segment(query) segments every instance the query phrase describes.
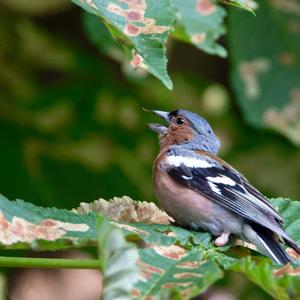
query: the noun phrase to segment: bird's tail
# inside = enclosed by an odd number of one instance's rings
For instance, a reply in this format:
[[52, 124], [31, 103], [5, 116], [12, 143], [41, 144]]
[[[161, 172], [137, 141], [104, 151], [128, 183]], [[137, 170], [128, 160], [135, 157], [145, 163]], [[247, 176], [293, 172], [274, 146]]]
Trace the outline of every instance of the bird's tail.
[[270, 258], [276, 263], [284, 265], [288, 263], [292, 260], [285, 250], [283, 249], [278, 240], [276, 235], [270, 230], [265, 228], [258, 224], [253, 223], [255, 224], [247, 225], [247, 229], [244, 231], [246, 239], [253, 243], [257, 246], [258, 250]]

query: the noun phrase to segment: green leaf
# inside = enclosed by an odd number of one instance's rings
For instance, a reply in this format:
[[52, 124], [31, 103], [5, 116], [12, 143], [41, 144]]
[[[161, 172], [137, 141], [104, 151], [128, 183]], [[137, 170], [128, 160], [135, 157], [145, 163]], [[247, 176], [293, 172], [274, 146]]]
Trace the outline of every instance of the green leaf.
[[256, 262], [249, 257], [239, 260], [238, 262], [231, 266], [231, 270], [242, 273], [250, 280], [254, 283], [259, 286], [268, 293], [275, 299], [282, 300], [286, 300], [291, 299], [290, 296], [293, 295], [299, 295], [299, 288], [295, 289], [293, 286], [293, 279], [286, 276], [280, 277], [274, 276], [274, 269], [270, 263], [269, 260], [265, 259], [259, 262]]
[[285, 222], [284, 221], [284, 225], [285, 229], [290, 236], [299, 244], [300, 244], [300, 220], [298, 216], [300, 216], [300, 202], [298, 201], [292, 201], [288, 199], [284, 198], [277, 198], [275, 199], [271, 199], [272, 204], [277, 208], [280, 214], [283, 218]]
[[30, 203], [27, 203], [22, 200], [10, 201], [0, 194], [0, 224], [1, 228], [0, 235], [0, 243], [2, 247], [11, 248], [32, 248], [37, 250], [46, 249], [61, 249], [73, 246], [85, 245], [87, 241], [96, 240], [95, 221], [95, 215], [91, 214], [83, 217], [66, 210], [53, 208], [44, 208], [36, 206]]
[[[174, 29], [175, 13], [177, 18], [176, 29], [172, 36], [186, 42], [191, 43], [200, 49], [210, 54], [214, 54], [224, 57], [228, 54], [225, 48], [216, 41], [225, 33], [224, 18], [226, 15], [225, 9], [215, 0], [167, 0], [163, 1], [151, 0], [73, 0], [73, 2], [79, 5], [88, 12], [99, 17], [95, 18], [85, 16], [84, 21], [84, 25], [90, 39], [98, 48], [103, 50], [110, 56], [119, 61], [123, 61], [123, 57], [116, 42], [119, 42], [124, 47], [126, 55], [131, 57], [130, 64], [135, 68], [144, 68], [158, 78], [171, 90], [172, 84], [167, 72], [167, 62], [165, 45], [168, 35]], [[223, 2], [250, 10], [250, 2], [245, 0], [229, 1], [222, 1]], [[116, 41], [113, 41], [100, 23], [100, 19], [102, 20]]]
[[[254, 260], [250, 257], [245, 257], [235, 262], [229, 266], [229, 269], [238, 272], [242, 273], [250, 280], [254, 283], [259, 286], [276, 299], [284, 300], [295, 299], [300, 296], [300, 290], [299, 286], [300, 280], [299, 276], [289, 276], [289, 272], [292, 275], [299, 275], [299, 260], [294, 263], [293, 262], [294, 268], [285, 266], [277, 270], [272, 265], [268, 259]], [[300, 222], [299, 218], [300, 208], [300, 202], [282, 198], [277, 198], [275, 199], [270, 199], [271, 203], [277, 208], [284, 221], [284, 227], [288, 234], [300, 245]]]
[[172, 88], [172, 83], [167, 73], [167, 59], [165, 53], [165, 49], [164, 45], [166, 42], [168, 34], [172, 28], [176, 12], [172, 9], [171, 0], [160, 1], [152, 0], [141, 0], [137, 1], [123, 0], [88, 0], [84, 1], [76, 0], [72, 1], [77, 4], [87, 11], [100, 17], [108, 27], [115, 38], [119, 40], [126, 47], [133, 50], [132, 65], [136, 67], [145, 67], [151, 73], [158, 78], [170, 89]]
[[101, 269], [103, 273], [104, 281], [104, 289], [102, 297], [103, 300], [126, 299], [131, 300], [131, 291], [139, 276], [139, 271], [137, 266], [138, 252], [136, 248], [133, 244], [129, 244], [124, 238], [123, 233], [116, 226], [112, 226], [106, 218], [99, 215], [97, 218], [97, 231], [98, 241], [99, 257], [103, 262], [103, 266]]
[[[223, 25], [223, 21], [225, 16], [225, 11], [223, 7], [207, 0], [174, 0], [174, 3], [179, 13], [179, 21], [182, 25], [186, 34], [188, 35], [189, 42], [193, 43], [198, 48], [210, 54], [216, 54], [224, 58], [227, 54], [226, 50], [220, 45], [216, 41], [219, 37], [225, 33], [225, 29]], [[181, 34], [177, 33], [174, 35], [184, 40], [186, 40], [185, 34], [180, 29]]]
[[220, 2], [225, 4], [234, 6], [240, 8], [244, 9], [253, 13], [254, 13], [254, 10], [258, 8], [258, 4], [253, 0], [220, 0]]
[[140, 279], [133, 289], [133, 295], [138, 299], [145, 299], [159, 295], [161, 291], [171, 290], [175, 289], [183, 299], [188, 299], [202, 292], [219, 279], [223, 277], [223, 271], [218, 262], [219, 255], [224, 249], [214, 247], [211, 243], [210, 233], [197, 232], [181, 228], [168, 225], [145, 224], [139, 223], [131, 223], [129, 224], [119, 224], [119, 226], [129, 233], [137, 235], [144, 241], [144, 248], [139, 249], [140, 258], [139, 265], [141, 269]]
[[[89, 246], [98, 244], [99, 254], [99, 260], [89, 261], [85, 264], [81, 262], [72, 263], [68, 260], [56, 260], [60, 267], [65, 265], [69, 267], [84, 266], [95, 268], [95, 262], [103, 272], [104, 278], [104, 299], [143, 299], [159, 296], [162, 290], [170, 295], [174, 292], [180, 299], [188, 299], [201, 293], [218, 280], [223, 277], [225, 272], [232, 271], [241, 273], [276, 299], [288, 299], [292, 295], [296, 297], [300, 296], [300, 285], [299, 276], [291, 276], [300, 274], [300, 259], [284, 267], [274, 266], [270, 260], [254, 251], [250, 257], [249, 251], [230, 245], [223, 247], [215, 247], [211, 240], [211, 234], [203, 232], [197, 232], [169, 225], [134, 223], [124, 222], [131, 214], [133, 219], [152, 220], [151, 213], [155, 214], [155, 220], [167, 221], [166, 216], [153, 205], [145, 203], [137, 203], [129, 198], [116, 198], [107, 203], [102, 199], [88, 207], [83, 203], [78, 211], [90, 213], [80, 215], [61, 209], [38, 207], [20, 200], [10, 201], [1, 195], [0, 200], [0, 241], [2, 248], [61, 249], [72, 247]], [[281, 198], [270, 200], [284, 218], [287, 232], [299, 243], [300, 221], [299, 222], [300, 203]], [[18, 261], [17, 258], [9, 258], [1, 257], [0, 265], [8, 267], [19, 266], [48, 266], [55, 267], [56, 261], [50, 263], [48, 259]], [[109, 222], [103, 217], [90, 212], [92, 208], [109, 215], [120, 217], [121, 222]], [[127, 241], [137, 242], [138, 249]], [[297, 255], [288, 250], [291, 255]], [[134, 214], [139, 212], [139, 216]]]
[[300, 145], [300, 110], [299, 106], [300, 92], [300, 50], [299, 27], [300, 18], [299, 14], [300, 2], [294, 1], [294, 6], [286, 6], [280, 1], [269, 1], [263, 0], [259, 2], [259, 8], [256, 12], [256, 17], [240, 11], [231, 10], [229, 17], [229, 44], [232, 61], [232, 72], [231, 77], [236, 96], [247, 119], [250, 123], [258, 127], [267, 127], [272, 128], [282, 133], [295, 143]]
[[188, 299], [201, 293], [208, 287], [219, 279], [223, 277], [223, 272], [214, 260], [207, 260], [205, 249], [196, 249], [187, 251], [176, 245], [165, 247], [156, 245], [150, 249], [146, 249], [140, 250], [140, 264], [142, 271], [141, 279], [135, 287], [136, 291], [137, 299], [143, 299], [160, 294], [160, 291], [167, 289], [176, 289], [184, 299]]

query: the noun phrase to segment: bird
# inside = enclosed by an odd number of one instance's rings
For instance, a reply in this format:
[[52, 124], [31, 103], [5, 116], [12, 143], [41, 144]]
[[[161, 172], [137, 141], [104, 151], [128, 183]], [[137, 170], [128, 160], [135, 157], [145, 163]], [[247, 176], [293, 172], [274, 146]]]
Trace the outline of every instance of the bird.
[[297, 244], [286, 232], [283, 227], [283, 219], [267, 198], [259, 191], [238, 171], [225, 161], [218, 157], [221, 143], [208, 122], [198, 114], [181, 109], [170, 112], [155, 110], [148, 110], [167, 122], [167, 126], [156, 123], [148, 123], [149, 128], [159, 134], [160, 151], [153, 164], [153, 186], [155, 195], [163, 209], [175, 220], [175, 224], [185, 228], [208, 231], [215, 237], [214, 244], [219, 247], [227, 244], [232, 236], [238, 237], [255, 245], [259, 252], [268, 257], [276, 263], [283, 266], [293, 260], [279, 243], [284, 242], [300, 255], [300, 249]]

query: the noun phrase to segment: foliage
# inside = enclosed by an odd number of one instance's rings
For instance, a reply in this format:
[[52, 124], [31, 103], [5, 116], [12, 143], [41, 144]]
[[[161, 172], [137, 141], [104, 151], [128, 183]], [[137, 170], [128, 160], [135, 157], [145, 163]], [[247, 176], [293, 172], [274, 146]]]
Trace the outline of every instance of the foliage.
[[233, 30], [229, 32], [229, 46], [231, 51], [232, 65], [232, 79], [237, 98], [243, 110], [248, 121], [252, 124], [259, 127], [267, 126], [276, 129], [288, 137], [296, 144], [300, 144], [299, 121], [300, 111], [299, 107], [300, 97], [300, 84], [299, 80], [300, 68], [300, 51], [299, 26], [300, 18], [299, 14], [300, 6], [299, 1], [287, 1], [291, 5], [286, 5], [284, 1], [273, 1], [261, 0], [256, 13], [256, 17], [232, 10], [229, 16], [229, 21], [232, 28], [242, 27], [243, 31]]
[[[252, 255], [227, 246], [218, 248], [214, 246], [208, 233], [196, 232], [169, 225], [115, 222], [111, 224], [103, 217], [91, 212], [87, 214], [79, 215], [69, 211], [60, 209], [38, 207], [20, 200], [10, 201], [2, 196], [0, 200], [1, 218], [1, 233], [0, 240], [2, 247], [11, 249], [30, 248], [37, 250], [46, 249], [62, 249], [73, 246], [82, 247], [86, 245], [98, 245], [99, 257], [99, 267], [102, 271], [104, 276], [104, 299], [117, 299], [118, 297], [142, 299], [159, 295], [163, 296], [161, 292], [170, 293], [174, 290], [183, 299], [189, 299], [205, 290], [224, 275], [229, 270], [242, 273], [252, 281], [260, 286], [277, 299], [289, 299], [289, 295], [300, 296], [300, 290], [297, 284], [297, 277], [289, 277], [285, 274], [299, 272], [299, 260], [294, 263], [295, 269], [275, 269], [270, 260], [253, 253]], [[298, 210], [300, 209], [300, 203], [285, 199], [280, 198], [271, 200], [284, 217], [287, 224], [286, 229], [296, 241], [300, 243]], [[132, 211], [120, 206], [119, 211], [125, 210], [120, 215], [131, 215]], [[125, 241], [124, 237], [129, 241], [139, 241], [136, 247]], [[115, 206], [114, 201], [107, 202], [107, 206]], [[118, 228], [123, 228], [123, 233]], [[2, 263], [6, 261], [3, 257]]]
[[[222, 56], [226, 56], [226, 51], [222, 46], [216, 43], [216, 41], [224, 31], [223, 19], [225, 15], [225, 10], [219, 4], [209, 0], [190, 0], [186, 1], [174, 0], [163, 1], [147, 0], [140, 0], [136, 1], [126, 0], [114, 0], [110, 1], [106, 0], [96, 0], [86, 1], [72, 0], [87, 11], [100, 17], [106, 25], [116, 40], [120, 42], [127, 50], [131, 51], [132, 57], [131, 63], [133, 67], [140, 67], [148, 69], [151, 73], [162, 81], [168, 88], [172, 88], [172, 83], [167, 73], [167, 63], [165, 45], [169, 33], [175, 29], [174, 36], [180, 39], [196, 45], [199, 48], [211, 54], [216, 54]], [[93, 31], [92, 36], [93, 41], [99, 44], [104, 42], [104, 38], [97, 33], [97, 25], [92, 30], [89, 26], [89, 32]], [[247, 9], [249, 7], [240, 0], [238, 5]], [[88, 21], [90, 25], [92, 21]]]
[[208, 1], [200, 1], [190, 0], [186, 1], [174, 0], [174, 4], [179, 14], [179, 24], [176, 26], [184, 28], [182, 30], [178, 29], [174, 31], [174, 36], [182, 40], [193, 44], [198, 48], [210, 54], [216, 54], [222, 57], [226, 57], [227, 53], [223, 46], [222, 46], [216, 42], [218, 39], [225, 31], [224, 25], [225, 9], [219, 5], [212, 4]]
[[138, 281], [139, 273], [137, 265], [138, 252], [134, 245], [127, 243], [121, 231], [114, 226], [110, 226], [109, 221], [100, 215], [96, 217], [98, 246], [99, 258], [102, 262], [102, 269], [104, 280], [104, 288], [102, 298], [103, 300], [126, 299], [131, 299], [131, 291], [135, 283]]
[[291, 299], [297, 299], [299, 296], [299, 288], [297, 287], [299, 279], [296, 277], [289, 277], [287, 273], [283, 275], [279, 276], [274, 275], [274, 268], [270, 265], [268, 261], [263, 261], [256, 263], [247, 257], [242, 259], [238, 262], [232, 265], [231, 268], [234, 271], [240, 272], [244, 274], [252, 281], [263, 289], [271, 295], [275, 299], [282, 299], [286, 300]]
[[[107, 46], [106, 52], [97, 53], [87, 39], [89, 35], [83, 30], [80, 17], [83, 10], [71, 4], [67, 8], [58, 10], [55, 14], [43, 15], [38, 19], [5, 8], [0, 10], [0, 87], [0, 139], [4, 141], [1, 149], [0, 164], [6, 172], [1, 174], [0, 191], [12, 198], [21, 197], [40, 205], [68, 208], [76, 207], [81, 200], [91, 201], [99, 197], [99, 190], [104, 198], [110, 198], [117, 195], [128, 194], [137, 199], [155, 200], [151, 186], [151, 164], [157, 151], [156, 136], [146, 128], [145, 123], [154, 120], [140, 109], [144, 107], [171, 110], [182, 107], [198, 112], [210, 121], [223, 144], [221, 155], [241, 171], [261, 190], [271, 196], [282, 195], [299, 198], [300, 188], [298, 182], [300, 166], [300, 152], [283, 139], [269, 132], [259, 131], [247, 126], [237, 112], [227, 81], [228, 71], [225, 60], [210, 56], [204, 56], [198, 51], [171, 39], [169, 44], [170, 70], [174, 83], [174, 91], [168, 91], [156, 80], [137, 71], [134, 78], [119, 43], [115, 41], [100, 20], [87, 12], [82, 19], [85, 23], [87, 15], [95, 21], [88, 29], [103, 40], [98, 39], [98, 45]], [[118, 57], [127, 76], [123, 76], [114, 62], [108, 58], [107, 53], [111, 57]], [[264, 18], [245, 12], [246, 16], [263, 23]], [[229, 27], [228, 32], [239, 30], [241, 26]], [[230, 7], [230, 9], [242, 14], [241, 10]]]
[[252, 12], [254, 12], [255, 9], [257, 9], [258, 5], [255, 1], [251, 0], [221, 0], [221, 2], [226, 3], [226, 4], [234, 6], [248, 10]]
[[[238, 100], [249, 122], [256, 126], [273, 128], [290, 138], [296, 144], [300, 144], [299, 133], [299, 61], [300, 45], [298, 36], [299, 32], [299, 17], [297, 12], [300, 8], [299, 4], [286, 5], [280, 1], [276, 2], [260, 1], [259, 6], [253, 1], [220, 1], [226, 4], [243, 8], [250, 11], [256, 8], [257, 18], [252, 15], [235, 10], [230, 11], [230, 19], [229, 45], [232, 55], [232, 79]], [[158, 1], [141, 1], [133, 2], [132, 1], [74, 1], [85, 9], [101, 17], [110, 29], [113, 25], [119, 31], [110, 30], [118, 41], [132, 52], [131, 65], [135, 68], [142, 68], [147, 69], [162, 81], [169, 88], [173, 87], [166, 71], [166, 60], [164, 46], [168, 33], [172, 31], [172, 36], [182, 41], [193, 44], [198, 48], [210, 54], [216, 54], [222, 57], [226, 56], [226, 49], [216, 42], [225, 31], [224, 25], [225, 9], [218, 3], [208, 0], [198, 0], [163, 2], [165, 6], [161, 7]], [[102, 37], [103, 27], [99, 26], [95, 18], [86, 17], [87, 28], [92, 41], [107, 52], [113, 48], [114, 57], [122, 61], [120, 52], [115, 51], [117, 47], [115, 43], [107, 37], [107, 32]], [[132, 26], [137, 31], [131, 35], [127, 29]], [[276, 42], [283, 35], [283, 43]], [[142, 19], [131, 19], [131, 14]], [[275, 81], [273, 77], [275, 71], [277, 75]], [[159, 44], [152, 43], [154, 38]], [[270, 30], [273, 34], [265, 34]], [[155, 27], [149, 28], [148, 23]], [[130, 41], [124, 42], [127, 37]], [[103, 45], [108, 40], [108, 45]], [[289, 23], [285, 22], [288, 17]]]
[[107, 201], [103, 199], [96, 200], [92, 203], [88, 203], [82, 202], [78, 208], [72, 210], [76, 213], [83, 214], [87, 214], [91, 212], [102, 213], [112, 221], [127, 222], [135, 222], [146, 223], [169, 224], [173, 219], [164, 212], [157, 207], [153, 202], [139, 201], [135, 201], [126, 195], [122, 197], [115, 197], [111, 200]]
[[88, 11], [102, 18], [116, 39], [120, 41], [124, 46], [131, 45], [127, 50], [132, 50], [132, 64], [139, 66], [145, 65], [151, 73], [163, 81], [166, 86], [171, 88], [172, 84], [166, 70], [166, 61], [164, 44], [174, 21], [175, 13], [171, 6], [171, 1], [127, 1], [110, 1], [106, 0], [96, 1], [76, 1], [75, 3], [81, 6]]
[[[153, 28], [166, 31], [157, 34], [145, 33], [135, 36], [124, 35], [125, 17], [105, 11], [106, 0], [75, 1], [85, 8], [95, 3], [100, 9], [83, 9], [67, 0], [43, 1], [3, 0], [0, 5], [0, 153], [0, 191], [10, 198], [30, 199], [36, 206], [19, 201], [9, 202], [1, 197], [2, 209], [7, 220], [0, 218], [12, 231], [2, 232], [1, 237], [12, 244], [5, 247], [5, 254], [23, 255], [25, 249], [46, 250], [91, 246], [96, 249], [99, 240], [115, 234], [116, 227], [110, 224], [107, 236], [99, 234], [96, 216], [92, 213], [86, 216], [76, 215], [66, 210], [44, 209], [39, 206], [70, 208], [78, 206], [81, 200], [91, 201], [101, 196], [108, 199], [118, 195], [127, 194], [136, 199], [155, 201], [151, 185], [151, 165], [157, 152], [157, 141], [154, 134], [149, 132], [144, 124], [155, 120], [142, 111], [141, 107], [168, 110], [183, 108], [197, 112], [209, 120], [222, 142], [221, 156], [245, 174], [250, 181], [268, 196], [283, 195], [296, 200], [300, 197], [300, 151], [278, 135], [256, 128], [269, 127], [282, 133], [295, 144], [299, 144], [299, 103], [298, 98], [299, 76], [299, 1], [253, 1], [249, 0], [191, 1], [141, 1], [135, 0], [130, 3], [146, 3], [144, 19], [146, 24], [130, 22], [131, 28], [153, 26], [149, 19], [157, 21]], [[176, 282], [177, 290], [165, 289], [162, 298], [196, 295], [215, 282], [212, 292], [221, 288], [245, 300], [268, 298], [263, 289], [275, 298], [294, 297], [299, 285], [299, 268], [297, 264], [277, 270], [266, 259], [235, 246], [219, 249], [213, 247], [208, 234], [196, 233], [168, 225], [169, 219], [151, 202], [133, 202], [127, 197], [113, 199], [113, 205], [102, 199], [80, 206], [81, 213], [95, 209], [106, 214], [124, 228], [123, 232], [128, 241], [137, 243], [139, 253], [144, 259], [145, 275], [159, 285], [148, 291], [145, 281], [138, 281], [134, 293], [151, 294], [167, 283], [169, 288]], [[274, 203], [279, 207], [286, 221], [287, 231], [299, 241], [298, 223], [294, 217], [299, 208], [297, 201], [288, 204], [286, 199], [277, 199]], [[46, 260], [17, 257], [0, 257], [2, 266], [57, 266], [61, 262], [67, 267], [67, 261]], [[192, 277], [183, 279], [171, 277], [180, 269], [176, 265], [194, 257], [198, 258], [201, 264], [195, 269], [187, 269], [187, 273], [196, 273]], [[68, 261], [69, 266], [104, 268], [101, 259], [87, 261]], [[164, 252], [156, 250], [169, 248], [186, 252], [186, 256], [174, 260], [162, 256]], [[165, 273], [155, 273], [161, 266], [155, 263], [150, 271], [146, 263], [152, 264], [152, 257], [164, 263]], [[173, 90], [168, 90], [157, 80], [148, 74], [146, 68], [170, 87], [172, 78]], [[120, 249], [132, 249], [117, 231]], [[25, 242], [17, 234], [19, 225], [28, 231]], [[127, 11], [129, 1], [109, 1]], [[259, 91], [259, 97], [254, 99], [247, 97], [250, 85], [251, 93]], [[199, 277], [206, 267], [216, 271]], [[136, 222], [163, 223], [166, 225], [132, 224]], [[257, 67], [263, 69], [256, 78], [252, 71]], [[212, 12], [206, 16], [196, 11], [196, 4], [201, 11]], [[236, 103], [240, 104], [245, 120], [240, 116]], [[256, 62], [253, 69], [242, 63]], [[45, 237], [56, 241], [36, 240]], [[193, 282], [194, 290], [188, 285]], [[224, 57], [228, 51], [229, 60]]]

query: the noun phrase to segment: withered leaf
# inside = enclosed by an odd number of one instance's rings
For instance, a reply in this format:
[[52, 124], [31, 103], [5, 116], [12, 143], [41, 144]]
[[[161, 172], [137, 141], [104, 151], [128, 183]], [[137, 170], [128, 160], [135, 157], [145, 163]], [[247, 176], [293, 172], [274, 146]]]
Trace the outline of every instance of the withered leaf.
[[107, 201], [102, 198], [91, 203], [82, 202], [78, 208], [72, 211], [81, 214], [87, 214], [91, 212], [96, 212], [101, 213], [110, 219], [117, 222], [138, 222], [150, 224], [162, 224], [166, 225], [173, 221], [173, 219], [160, 209], [152, 202], [140, 201], [136, 201], [127, 196], [121, 197], [115, 197]]

